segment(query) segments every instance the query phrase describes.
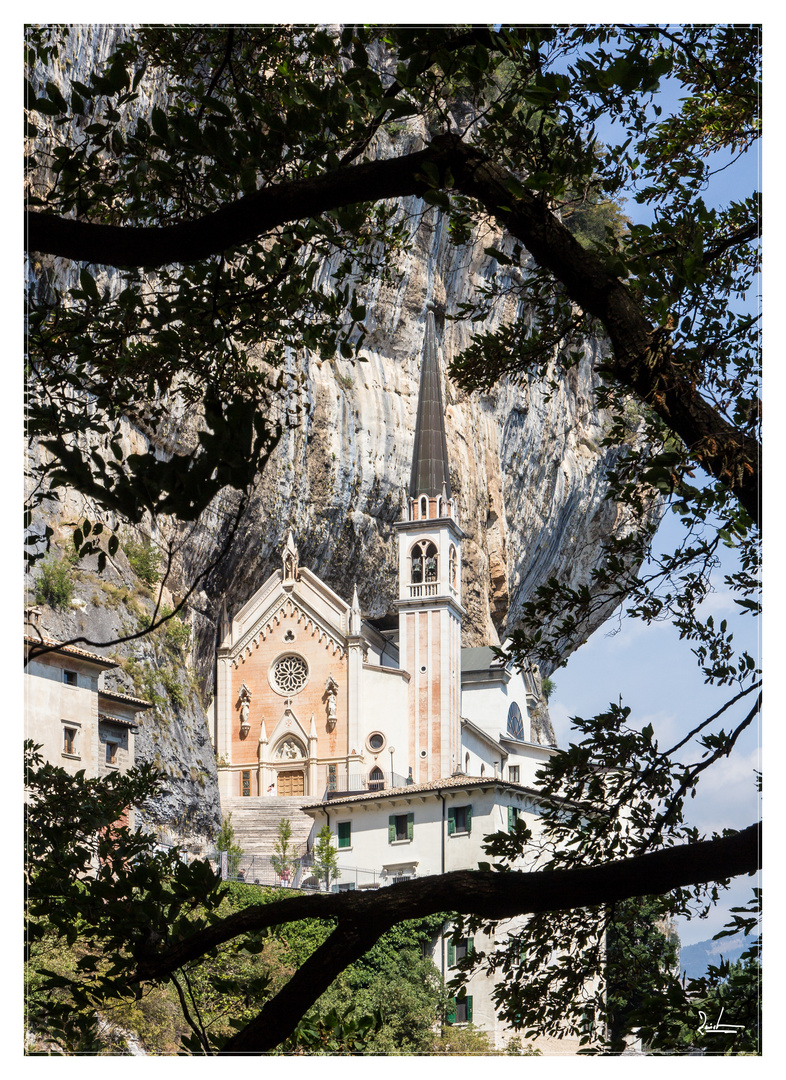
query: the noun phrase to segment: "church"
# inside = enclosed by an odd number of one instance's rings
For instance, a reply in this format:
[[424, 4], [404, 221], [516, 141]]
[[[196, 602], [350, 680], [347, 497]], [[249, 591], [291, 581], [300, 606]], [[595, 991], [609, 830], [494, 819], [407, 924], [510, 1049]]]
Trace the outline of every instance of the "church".
[[297, 546], [290, 532], [280, 568], [230, 620], [222, 607], [217, 655], [214, 737], [223, 802], [240, 798], [301, 797], [306, 801], [349, 793], [359, 794], [465, 775], [530, 784], [554, 741], [535, 666], [518, 671], [498, 660], [490, 647], [461, 648], [461, 528], [451, 488], [433, 312], [427, 312], [411, 478], [397, 530], [399, 585], [394, 618], [364, 619], [356, 592], [348, 603], [299, 562]]
[[[231, 619], [222, 605], [217, 654], [214, 736], [223, 813], [244, 821], [286, 817], [293, 823], [293, 838], [313, 848], [318, 832], [327, 825], [339, 860], [333, 890], [378, 889], [411, 878], [475, 868], [485, 857], [483, 837], [511, 828], [522, 818], [537, 837], [541, 804], [534, 786], [536, 772], [556, 750], [537, 666], [525, 665], [522, 671], [498, 659], [491, 647], [462, 648], [461, 555], [463, 533], [451, 488], [434, 315], [427, 311], [411, 476], [395, 531], [398, 548], [398, 594], [393, 615], [382, 619], [363, 618], [356, 587], [351, 602], [341, 598], [299, 561], [296, 541], [290, 532], [277, 570]], [[487, 1031], [497, 1046], [503, 1047], [513, 1032], [499, 1020], [493, 999], [495, 980], [479, 971], [452, 1003], [448, 1023], [473, 1023]], [[432, 944], [431, 956], [444, 979], [449, 981], [460, 958], [477, 946], [487, 953], [513, 933], [522, 920], [500, 924], [492, 939], [453, 941], [449, 925]], [[572, 1040], [555, 1040], [544, 1052], [576, 1053]], [[304, 870], [300, 886], [320, 887]], [[532, 865], [533, 852], [520, 859], [517, 869]]]

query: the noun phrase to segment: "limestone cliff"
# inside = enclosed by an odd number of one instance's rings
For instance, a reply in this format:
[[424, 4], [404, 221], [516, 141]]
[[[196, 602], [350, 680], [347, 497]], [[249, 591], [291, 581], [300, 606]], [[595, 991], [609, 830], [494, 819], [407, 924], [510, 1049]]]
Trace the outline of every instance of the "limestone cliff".
[[[146, 718], [137, 746], [143, 760], [159, 760], [172, 778], [170, 795], [157, 812], [161, 820], [184, 814], [206, 830], [216, 818], [217, 798], [205, 708], [212, 694], [216, 623], [222, 597], [235, 612], [277, 567], [288, 529], [293, 529], [302, 562], [346, 598], [357, 583], [363, 614], [380, 615], [392, 610], [397, 559], [392, 523], [398, 518], [409, 475], [426, 301], [434, 301], [443, 369], [470, 341], [471, 326], [448, 319], [490, 273], [489, 236], [473, 247], [456, 248], [449, 241], [443, 214], [412, 198], [403, 209], [415, 226], [393, 282], [376, 281], [365, 292], [369, 312], [363, 361], [326, 361], [305, 351], [288, 356], [288, 364], [305, 375], [303, 420], [283, 438], [265, 469], [228, 556], [192, 598], [188, 615], [192, 628], [190, 662], [201, 688], [201, 697], [181, 674], [185, 705], [165, 693], [155, 716]], [[465, 608], [464, 645], [498, 644], [517, 623], [524, 603], [549, 576], [563, 575], [574, 584], [589, 582], [605, 536], [620, 524], [618, 507], [606, 498], [605, 473], [615, 453], [600, 446], [606, 420], [593, 406], [595, 342], [587, 342], [584, 359], [552, 393], [544, 380], [505, 381], [489, 393], [467, 395], [445, 377], [446, 423], [452, 482], [464, 531], [462, 597]], [[82, 607], [63, 616], [46, 611], [47, 630], [62, 636], [85, 632], [95, 641], [108, 641], [129, 627], [129, 604], [110, 606], [97, 576], [84, 569], [75, 574]], [[181, 549], [166, 587], [180, 595], [219, 548], [231, 495], [195, 529], [164, 522], [156, 526], [180, 533]], [[115, 647], [126, 665], [119, 678], [133, 692], [133, 663], [151, 663], [159, 677], [166, 666], [158, 645], [142, 640]], [[121, 553], [107, 572], [112, 587], [130, 589], [145, 612], [152, 606]], [[72, 59], [77, 74], [108, 46], [107, 30], [85, 35]], [[194, 416], [177, 416], [158, 442], [161, 451], [193, 438]], [[524, 314], [523, 302], [511, 298], [498, 305], [484, 328]], [[147, 437], [129, 428], [129, 445]], [[423, 133], [413, 128], [406, 137], [416, 141]]]

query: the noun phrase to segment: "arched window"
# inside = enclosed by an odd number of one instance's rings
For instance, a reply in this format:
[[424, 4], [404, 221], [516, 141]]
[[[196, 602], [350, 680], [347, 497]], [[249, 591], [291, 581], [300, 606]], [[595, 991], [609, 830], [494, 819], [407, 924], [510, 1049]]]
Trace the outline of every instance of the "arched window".
[[449, 581], [451, 586], [454, 590], [456, 589], [457, 573], [457, 554], [455, 546], [451, 545], [449, 552]]
[[427, 496], [423, 495], [420, 498], [420, 511], [419, 515], [421, 519], [426, 519], [428, 516], [428, 501]]
[[507, 732], [511, 737], [520, 741], [524, 741], [524, 728], [522, 715], [519, 707], [516, 702], [512, 702], [509, 708], [507, 723]]
[[384, 787], [384, 775], [381, 769], [375, 766], [371, 771], [369, 775], [368, 788], [373, 791], [378, 790], [382, 790]]
[[434, 543], [426, 540], [416, 542], [411, 551], [411, 583], [416, 584], [434, 582], [438, 581], [438, 550]]

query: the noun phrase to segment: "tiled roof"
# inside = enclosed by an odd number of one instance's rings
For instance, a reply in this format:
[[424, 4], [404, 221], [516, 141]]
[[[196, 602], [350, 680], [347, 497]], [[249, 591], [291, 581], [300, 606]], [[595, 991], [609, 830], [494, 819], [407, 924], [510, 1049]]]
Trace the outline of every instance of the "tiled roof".
[[[27, 655], [31, 648], [41, 648], [47, 651], [70, 656], [93, 663], [104, 668], [112, 668], [117, 666], [116, 662], [104, 656], [85, 650], [73, 645], [62, 644], [51, 638], [25, 635], [24, 639]], [[44, 655], [43, 651], [40, 655]]]
[[152, 703], [124, 693], [103, 689], [98, 690], [99, 698], [104, 698], [131, 706], [137, 709], [146, 709], [152, 707]]
[[137, 726], [134, 721], [114, 716], [99, 712], [98, 717], [100, 723], [109, 723], [124, 727], [132, 728], [137, 731]]
[[352, 795], [343, 798], [337, 793], [334, 798], [302, 804], [304, 810], [319, 808], [328, 805], [343, 805], [356, 802], [377, 800], [394, 797], [417, 795], [422, 793], [453, 789], [495, 786], [537, 798], [543, 797], [538, 791], [520, 784], [493, 777], [470, 777], [461, 775], [443, 778], [421, 784], [417, 784]]
[[505, 667], [505, 662], [499, 659], [490, 646], [461, 648], [461, 664], [462, 674], [471, 671], [485, 671], [493, 665], [503, 671]]

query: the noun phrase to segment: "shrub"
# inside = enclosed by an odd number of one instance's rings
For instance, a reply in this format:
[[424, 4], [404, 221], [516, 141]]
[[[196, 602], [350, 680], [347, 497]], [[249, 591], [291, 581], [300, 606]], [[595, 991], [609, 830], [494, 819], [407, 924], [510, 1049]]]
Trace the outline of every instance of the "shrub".
[[[176, 616], [168, 619], [164, 626], [164, 635], [167, 646], [179, 653], [184, 651], [188, 648], [190, 641], [191, 629], [189, 625]], [[167, 608], [162, 608], [160, 616], [165, 617], [171, 615], [171, 609]]]
[[149, 539], [138, 541], [127, 539], [123, 546], [130, 565], [137, 577], [148, 585], [154, 585], [159, 579], [159, 554]]
[[159, 670], [158, 676], [165, 689], [171, 703], [179, 708], [183, 708], [187, 703], [187, 692], [179, 680], [175, 671], [170, 668], [166, 667]]
[[68, 558], [51, 555], [41, 563], [40, 574], [35, 584], [35, 603], [40, 604], [48, 604], [54, 608], [67, 608], [74, 595], [75, 587], [70, 575], [73, 564]]

